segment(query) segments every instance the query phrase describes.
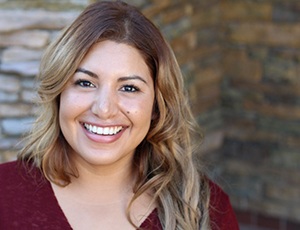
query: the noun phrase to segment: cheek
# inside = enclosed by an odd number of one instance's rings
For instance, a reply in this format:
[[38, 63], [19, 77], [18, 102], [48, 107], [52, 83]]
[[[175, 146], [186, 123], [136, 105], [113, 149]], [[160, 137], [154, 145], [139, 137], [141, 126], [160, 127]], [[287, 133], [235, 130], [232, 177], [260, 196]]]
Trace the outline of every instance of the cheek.
[[131, 119], [135, 119], [136, 122], [141, 122], [145, 123], [146, 122], [150, 122], [152, 117], [152, 109], [153, 105], [152, 100], [143, 100], [141, 101], [132, 102], [125, 103], [122, 105], [127, 115], [131, 117]]
[[70, 111], [69, 106], [67, 94], [64, 92], [62, 92], [61, 96], [60, 94], [60, 98], [59, 115], [59, 120], [60, 128], [63, 129], [64, 129], [65, 125], [66, 125], [66, 121], [69, 115], [68, 111]]
[[72, 103], [72, 101], [69, 94], [66, 92], [62, 92], [61, 96], [60, 97], [60, 105], [59, 112], [60, 118], [61, 118], [67, 115], [69, 110], [73, 108]]
[[87, 103], [83, 103], [83, 102], [85, 99], [77, 94], [70, 91], [63, 91], [60, 97], [60, 102], [59, 113], [60, 119], [65, 119], [70, 118], [76, 116], [76, 115], [79, 111], [83, 109], [82, 107], [87, 105]]

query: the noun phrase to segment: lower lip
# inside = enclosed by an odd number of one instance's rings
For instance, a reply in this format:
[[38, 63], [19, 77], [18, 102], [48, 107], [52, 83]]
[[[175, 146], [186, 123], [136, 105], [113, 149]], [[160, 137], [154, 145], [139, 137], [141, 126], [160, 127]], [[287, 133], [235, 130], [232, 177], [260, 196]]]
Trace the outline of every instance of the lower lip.
[[127, 128], [124, 128], [118, 133], [114, 135], [101, 135], [89, 132], [90, 131], [86, 130], [84, 126], [82, 126], [83, 129], [85, 134], [91, 141], [99, 143], [105, 143], [107, 144], [112, 143], [118, 140], [122, 135], [126, 129]]

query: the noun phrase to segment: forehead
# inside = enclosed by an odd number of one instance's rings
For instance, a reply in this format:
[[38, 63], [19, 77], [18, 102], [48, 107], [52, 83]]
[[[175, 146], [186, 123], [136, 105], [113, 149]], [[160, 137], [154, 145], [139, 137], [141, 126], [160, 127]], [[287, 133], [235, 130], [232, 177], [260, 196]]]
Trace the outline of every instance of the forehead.
[[80, 63], [78, 67], [83, 67], [90, 70], [97, 71], [109, 72], [113, 71], [117, 73], [118, 72], [126, 72], [130, 71], [135, 72], [135, 74], [149, 75], [152, 77], [150, 70], [143, 56], [138, 49], [130, 45], [124, 43], [120, 43], [109, 40], [105, 40], [97, 43], [93, 45]]
[[118, 42], [111, 40], [105, 40], [96, 43], [91, 46], [84, 58], [93, 54], [100, 55], [103, 53], [111, 55], [119, 56], [124, 55], [130, 55], [137, 56], [140, 58], [144, 59], [142, 54], [138, 49], [131, 45], [124, 43]]
[[120, 59], [126, 61], [124, 62], [129, 61], [132, 59], [139, 59], [140, 61], [144, 61], [144, 57], [141, 54], [139, 50], [132, 46], [124, 43], [119, 43], [114, 41], [108, 40], [107, 40], [96, 43], [92, 46], [84, 57], [82, 61], [83, 62], [92, 58], [98, 60], [103, 57], [105, 56], [107, 60], [111, 61], [113, 61], [111, 58], [111, 60], [107, 57], [112, 57]]

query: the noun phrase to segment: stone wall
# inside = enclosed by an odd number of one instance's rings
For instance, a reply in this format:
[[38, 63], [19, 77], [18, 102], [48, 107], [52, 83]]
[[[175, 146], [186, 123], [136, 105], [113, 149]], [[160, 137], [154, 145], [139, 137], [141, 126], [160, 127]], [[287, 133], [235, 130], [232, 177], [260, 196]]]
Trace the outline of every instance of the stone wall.
[[[300, 80], [299, 76], [300, 46], [300, 4], [298, 0], [288, 0], [278, 1], [270, 0], [258, 1], [236, 0], [127, 0], [141, 9], [158, 26], [169, 41], [175, 52], [184, 74], [194, 112], [205, 133], [205, 139], [201, 150], [211, 172], [211, 176], [221, 184], [230, 196], [242, 226], [248, 224], [255, 225], [254, 229], [265, 227], [269, 229], [299, 229], [300, 215], [300, 149]], [[40, 0], [0, 0], [0, 82], [0, 159], [0, 163], [15, 159], [23, 135], [30, 127], [30, 123], [34, 121], [35, 106], [32, 102], [35, 96], [35, 76], [38, 70], [39, 61], [44, 49], [63, 27], [69, 24], [91, 0], [54, 0], [50, 1]]]
[[[275, 1], [271, 0], [259, 1], [225, 0], [221, 2], [221, 26], [223, 33], [223, 48], [222, 69], [223, 73], [222, 90], [222, 108], [224, 124], [225, 138], [222, 148], [219, 153], [212, 154], [213, 161], [217, 166], [215, 172], [217, 176], [223, 183], [231, 197], [234, 206], [248, 214], [244, 218], [245, 222], [260, 223], [269, 229], [299, 229], [299, 225], [291, 223], [300, 222], [300, 68], [300, 1]], [[261, 223], [259, 216], [261, 213], [269, 217], [281, 217], [280, 221], [272, 220]]]

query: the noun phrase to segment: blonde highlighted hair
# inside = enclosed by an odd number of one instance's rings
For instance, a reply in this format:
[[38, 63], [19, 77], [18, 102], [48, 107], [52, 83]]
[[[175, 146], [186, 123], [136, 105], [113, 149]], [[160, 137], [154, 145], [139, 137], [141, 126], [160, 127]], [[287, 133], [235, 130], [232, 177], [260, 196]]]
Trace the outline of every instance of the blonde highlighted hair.
[[170, 47], [156, 27], [134, 7], [120, 1], [114, 2], [103, 1], [92, 4], [85, 9], [79, 16], [46, 51], [41, 63], [38, 78], [39, 84], [38, 93], [40, 98], [38, 116], [31, 132], [26, 139], [26, 144], [19, 155], [19, 160], [32, 162], [43, 171], [46, 178], [59, 185], [64, 186], [69, 185], [71, 176], [78, 176], [77, 170], [69, 159], [68, 152], [69, 146], [61, 132], [58, 119], [60, 95], [65, 86], [92, 45], [103, 40], [110, 40], [120, 43], [125, 43], [139, 50], [150, 70], [154, 81], [155, 97], [154, 115], [149, 132], [146, 137], [136, 149], [134, 161], [138, 174], [137, 181], [134, 188], [135, 195], [128, 209], [129, 213], [132, 202], [143, 193], [151, 189], [156, 193], [154, 197], [158, 204], [159, 217], [164, 229], [182, 229], [186, 230], [203, 229], [209, 229], [209, 217], [208, 213], [209, 199], [209, 190], [205, 175], [196, 168], [193, 158], [192, 136], [197, 133], [196, 124], [192, 115], [184, 89], [183, 78], [175, 57]]

